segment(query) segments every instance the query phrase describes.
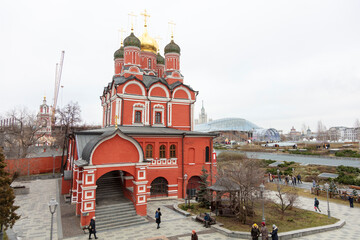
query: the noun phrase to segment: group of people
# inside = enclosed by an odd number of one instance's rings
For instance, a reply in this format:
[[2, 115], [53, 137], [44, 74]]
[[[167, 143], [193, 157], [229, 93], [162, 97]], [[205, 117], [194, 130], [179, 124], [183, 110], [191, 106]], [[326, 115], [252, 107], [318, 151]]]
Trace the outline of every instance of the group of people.
[[301, 175], [299, 174], [296, 176], [291, 176], [289, 175], [285, 176], [285, 182], [288, 186], [290, 183], [291, 180], [291, 184], [295, 186], [297, 184], [298, 184], [302, 183], [301, 179]]
[[[252, 226], [251, 231], [251, 236], [253, 240], [258, 240], [258, 239], [261, 235], [262, 240], [268, 240], [269, 238], [269, 232], [267, 229], [265, 222], [263, 222], [262, 221], [261, 226], [260, 230], [259, 227], [255, 222]], [[274, 223], [273, 225], [271, 233], [270, 231], [271, 239], [274, 240], [278, 240], [278, 229], [276, 225]]]
[[[302, 183], [301, 179], [301, 175], [299, 174], [296, 176], [291, 176], [289, 175], [285, 176], [285, 182], [288, 186], [290, 183], [291, 180], [291, 184], [294, 185]], [[274, 180], [274, 176], [270, 173], [268, 173], [269, 181], [269, 182], [273, 182]], [[278, 181], [282, 182], [281, 181], [281, 177], [282, 176], [278, 175]]]

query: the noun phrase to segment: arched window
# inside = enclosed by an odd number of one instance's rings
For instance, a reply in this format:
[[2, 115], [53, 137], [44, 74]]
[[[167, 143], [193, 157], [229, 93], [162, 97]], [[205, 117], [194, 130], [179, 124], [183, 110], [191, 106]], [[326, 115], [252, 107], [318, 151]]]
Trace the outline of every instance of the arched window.
[[156, 112], [155, 115], [155, 123], [160, 124], [162, 123], [161, 118], [161, 112]]
[[153, 158], [153, 146], [150, 144], [149, 143], [146, 147], [146, 158]]
[[135, 123], [141, 123], [142, 122], [141, 119], [141, 111], [135, 111]]
[[168, 194], [168, 182], [165, 178], [161, 177], [157, 177], [159, 178], [154, 179], [151, 184], [150, 195], [151, 197], [162, 196], [167, 196]]
[[170, 158], [176, 158], [176, 146], [175, 145], [171, 145], [170, 148]]
[[206, 147], [205, 151], [206, 149], [205, 154], [205, 162], [210, 162], [210, 149], [211, 148], [207, 147]]
[[166, 158], [166, 149], [165, 145], [161, 145], [159, 151], [159, 157], [162, 158]]

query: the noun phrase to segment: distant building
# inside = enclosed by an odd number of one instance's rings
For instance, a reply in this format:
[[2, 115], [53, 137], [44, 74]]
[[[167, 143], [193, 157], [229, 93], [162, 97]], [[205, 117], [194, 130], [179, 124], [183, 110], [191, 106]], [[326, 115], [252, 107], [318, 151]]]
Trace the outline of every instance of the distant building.
[[[203, 124], [208, 122], [208, 119], [207, 114], [206, 114], [203, 102], [202, 100], [202, 104], [201, 113], [199, 114], [199, 118], [197, 119], [195, 119], [195, 124]], [[212, 120], [210, 119], [209, 119], [210, 122]]]
[[232, 141], [242, 142], [250, 139], [256, 141], [280, 141], [280, 135], [276, 129], [264, 129], [251, 122], [241, 118], [224, 118], [219, 120], [210, 121], [207, 123], [196, 125], [195, 128], [196, 131], [212, 133], [216, 133], [220, 136], [214, 139], [214, 142], [225, 142], [225, 140]]
[[43, 102], [44, 103], [40, 105], [40, 110], [37, 116], [37, 120], [39, 125], [40, 125], [40, 129], [37, 132], [38, 135], [44, 135], [38, 139], [37, 146], [42, 146], [46, 145], [48, 146], [52, 144], [53, 140], [51, 136], [52, 131], [51, 126], [51, 117], [50, 108], [46, 103], [46, 97], [44, 97]]
[[301, 140], [302, 136], [301, 132], [297, 131], [296, 130], [294, 127], [294, 125], [291, 129], [289, 135], [288, 133], [288, 138], [292, 141], [297, 141], [302, 140], [302, 138]]

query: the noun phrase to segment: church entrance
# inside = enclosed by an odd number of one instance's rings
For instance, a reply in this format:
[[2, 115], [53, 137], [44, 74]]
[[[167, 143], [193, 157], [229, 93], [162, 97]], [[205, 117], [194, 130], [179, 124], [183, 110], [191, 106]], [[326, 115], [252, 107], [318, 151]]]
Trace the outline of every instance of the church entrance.
[[98, 179], [96, 183], [97, 187], [96, 192], [96, 206], [102, 206], [115, 204], [122, 203], [127, 203], [132, 202], [126, 198], [124, 194], [124, 172], [119, 170], [115, 170], [117, 171], [112, 171], [105, 174]]
[[120, 227], [135, 225], [147, 222], [145, 218], [138, 215], [137, 214], [134, 203], [136, 203], [133, 192], [134, 186], [129, 183], [133, 181], [133, 176], [127, 172], [119, 170], [114, 170], [102, 175], [96, 182], [97, 187], [96, 192], [96, 208], [95, 212], [97, 229], [100, 230], [116, 229]]

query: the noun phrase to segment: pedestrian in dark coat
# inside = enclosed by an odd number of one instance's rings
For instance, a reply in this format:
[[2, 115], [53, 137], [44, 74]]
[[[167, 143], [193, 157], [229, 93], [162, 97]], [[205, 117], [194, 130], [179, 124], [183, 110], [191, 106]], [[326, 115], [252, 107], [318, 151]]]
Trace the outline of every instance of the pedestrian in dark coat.
[[251, 235], [253, 240], [258, 240], [258, 238], [260, 235], [260, 231], [258, 225], [255, 223], [254, 223], [251, 229]]
[[273, 225], [273, 229], [271, 233], [271, 239], [274, 240], [278, 240], [278, 229], [276, 225], [274, 223]]
[[319, 208], [319, 200], [316, 198], [315, 197], [314, 206], [315, 211], [319, 210], [320, 213], [321, 211]]
[[348, 198], [350, 204], [350, 208], [353, 208], [354, 206], [353, 207], [354, 199], [352, 195], [351, 194]]
[[89, 239], [92, 239], [91, 236], [93, 234], [95, 238], [96, 239], [97, 239], [96, 232], [95, 219], [95, 215], [90, 221], [89, 228], [88, 226], [89, 232]]
[[157, 229], [161, 228], [160, 227], [161, 219], [161, 215], [162, 215], [160, 211], [160, 208], [158, 208], [158, 209], [155, 213], [155, 218], [157, 225]]
[[268, 236], [269, 234], [267, 228], [264, 221], [263, 223], [262, 221], [262, 225], [260, 230], [261, 232], [262, 240], [268, 240]]
[[195, 231], [196, 230], [192, 230], [191, 240], [198, 240], [198, 237]]
[[301, 175], [299, 173], [297, 176], [297, 181], [298, 183], [302, 183], [301, 179]]

